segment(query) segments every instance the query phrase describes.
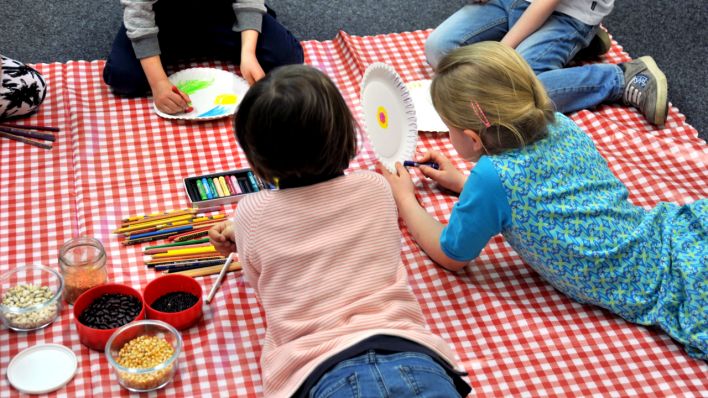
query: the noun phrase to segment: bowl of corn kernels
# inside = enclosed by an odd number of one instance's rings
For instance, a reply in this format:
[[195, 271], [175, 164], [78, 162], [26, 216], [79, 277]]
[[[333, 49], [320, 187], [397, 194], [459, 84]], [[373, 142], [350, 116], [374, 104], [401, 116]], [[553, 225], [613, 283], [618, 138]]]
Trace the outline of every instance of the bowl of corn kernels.
[[139, 320], [123, 326], [116, 330], [106, 344], [105, 353], [108, 361], [114, 370], [120, 385], [133, 392], [145, 392], [159, 389], [167, 385], [173, 378], [178, 366], [178, 359], [182, 350], [183, 342], [180, 333], [173, 327], [165, 322], [154, 320]]
[[16, 331], [30, 331], [40, 329], [49, 325], [59, 316], [61, 309], [61, 297], [64, 284], [62, 276], [56, 270], [40, 265], [16, 267], [0, 276], [0, 318], [5, 326]]

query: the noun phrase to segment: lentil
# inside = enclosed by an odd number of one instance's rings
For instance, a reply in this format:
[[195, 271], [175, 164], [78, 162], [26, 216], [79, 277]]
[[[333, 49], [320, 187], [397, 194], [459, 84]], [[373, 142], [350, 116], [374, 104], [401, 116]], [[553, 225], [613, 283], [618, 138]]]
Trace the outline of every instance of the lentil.
[[165, 312], [177, 312], [185, 310], [193, 306], [198, 302], [199, 298], [191, 293], [183, 292], [172, 292], [158, 298], [152, 305], [152, 308], [158, 311]]
[[140, 312], [142, 306], [138, 298], [130, 295], [116, 294], [104, 294], [96, 299], [80, 314], [79, 320], [82, 324], [97, 329], [111, 329], [119, 327], [128, 323], [134, 319]]
[[[162, 337], [143, 335], [128, 341], [120, 350], [116, 359], [117, 363], [125, 368], [138, 369], [148, 369], [161, 364], [168, 360], [174, 354], [174, 350], [171, 344]], [[164, 368], [151, 372], [138, 374], [120, 371], [117, 373], [126, 387], [138, 390], [147, 390], [157, 388], [167, 383], [172, 376], [172, 372], [174, 368], [174, 364], [170, 364]]]
[[[40, 286], [29, 284], [22, 284], [11, 287], [3, 294], [2, 305], [7, 307], [26, 308], [45, 303], [53, 298], [54, 294], [50, 288], [46, 286]], [[46, 325], [52, 322], [55, 318], [59, 311], [58, 303], [52, 303], [44, 307], [40, 308], [34, 311], [19, 313], [9, 310], [3, 311], [3, 315], [7, 322], [10, 328], [22, 330], [28, 330], [38, 328]]]

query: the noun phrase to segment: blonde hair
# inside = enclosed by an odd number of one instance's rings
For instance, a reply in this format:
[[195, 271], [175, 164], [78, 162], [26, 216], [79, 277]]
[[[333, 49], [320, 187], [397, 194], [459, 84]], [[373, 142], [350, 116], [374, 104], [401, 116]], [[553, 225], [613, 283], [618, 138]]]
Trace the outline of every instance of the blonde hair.
[[514, 50], [501, 43], [488, 41], [458, 48], [442, 59], [438, 66], [431, 88], [432, 99], [434, 106], [443, 119], [454, 127], [462, 129], [470, 129], [478, 133], [488, 154], [498, 154], [507, 150], [522, 147], [544, 138], [547, 134], [547, 125], [555, 121], [553, 105], [544, 88], [524, 59]]

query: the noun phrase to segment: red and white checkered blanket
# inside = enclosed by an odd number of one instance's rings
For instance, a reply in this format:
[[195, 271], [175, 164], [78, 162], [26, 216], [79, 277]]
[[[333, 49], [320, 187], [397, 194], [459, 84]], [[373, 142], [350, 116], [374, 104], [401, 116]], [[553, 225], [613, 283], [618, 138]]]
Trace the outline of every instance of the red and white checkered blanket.
[[[144, 267], [140, 246], [122, 246], [111, 232], [124, 216], [189, 206], [181, 181], [184, 176], [248, 167], [244, 155], [236, 143], [229, 119], [198, 123], [162, 120], [153, 112], [150, 99], [123, 99], [112, 96], [100, 77], [104, 62], [71, 61], [65, 64], [35, 65], [48, 81], [50, 91], [39, 113], [26, 122], [61, 127], [54, 149], [47, 151], [2, 139], [0, 145], [0, 273], [23, 264], [39, 263], [57, 268], [58, 247], [73, 236], [90, 235], [103, 241], [109, 258], [109, 279], [141, 289], [157, 275]], [[473, 264], [457, 275], [443, 270], [422, 253], [404, 227], [403, 261], [409, 269], [409, 278], [432, 331], [444, 337], [458, 352], [461, 364], [469, 373], [474, 395], [540, 396], [557, 395], [590, 396], [654, 395], [703, 396], [708, 395], [708, 364], [687, 357], [681, 346], [659, 331], [635, 325], [599, 308], [576, 304], [552, 288], [522, 262], [501, 237], [496, 237]], [[675, 107], [670, 109], [665, 129], [652, 128], [636, 110], [618, 105], [604, 105], [592, 111], [580, 111], [571, 116], [591, 136], [617, 176], [629, 187], [631, 202], [648, 208], [660, 201], [689, 202], [708, 195], [708, 148]], [[266, 319], [256, 299], [241, 277], [228, 276], [200, 324], [184, 332], [184, 351], [175, 381], [157, 394], [163, 396], [258, 396], [262, 393], [259, 360]], [[429, 31], [355, 38], [342, 31], [332, 42], [304, 41], [306, 62], [323, 70], [336, 82], [355, 114], [360, 118], [359, 85], [366, 66], [377, 61], [392, 64], [406, 82], [431, 77], [431, 70], [424, 61], [423, 45]], [[65, 307], [56, 323], [36, 333], [18, 333], [0, 329], [0, 368], [4, 374], [10, 359], [21, 350], [39, 343], [58, 343], [70, 347], [80, 359], [77, 375], [58, 395], [73, 397], [125, 395], [103, 355], [80, 345], [70, 308]], [[446, 220], [455, 200], [427, 181], [419, 181], [419, 199], [439, 220]], [[456, 156], [446, 134], [421, 133], [417, 151], [437, 149], [457, 159], [458, 167], [471, 167]], [[351, 169], [374, 169], [376, 157], [363, 135], [361, 149]], [[615, 42], [605, 61], [615, 63], [630, 59]], [[0, 398], [17, 395], [4, 376], [0, 380]], [[235, 71], [233, 66], [216, 62], [205, 65]], [[198, 279], [207, 290], [215, 276]]]

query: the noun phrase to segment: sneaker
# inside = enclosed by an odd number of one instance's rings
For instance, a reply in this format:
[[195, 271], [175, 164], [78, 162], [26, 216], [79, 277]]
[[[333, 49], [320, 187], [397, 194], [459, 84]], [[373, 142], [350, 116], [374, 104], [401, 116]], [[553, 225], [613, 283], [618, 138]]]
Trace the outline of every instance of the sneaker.
[[574, 58], [576, 60], [589, 60], [598, 58], [602, 55], [606, 54], [610, 49], [612, 45], [611, 39], [607, 31], [600, 27], [591, 41], [587, 46], [579, 51]]
[[630, 62], [623, 64], [624, 71], [625, 85], [623, 95], [623, 103], [634, 106], [654, 125], [664, 125], [668, 108], [668, 102], [667, 97], [668, 89], [667, 80], [664, 74], [658, 67], [652, 57], [648, 56], [644, 56]]

